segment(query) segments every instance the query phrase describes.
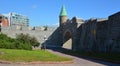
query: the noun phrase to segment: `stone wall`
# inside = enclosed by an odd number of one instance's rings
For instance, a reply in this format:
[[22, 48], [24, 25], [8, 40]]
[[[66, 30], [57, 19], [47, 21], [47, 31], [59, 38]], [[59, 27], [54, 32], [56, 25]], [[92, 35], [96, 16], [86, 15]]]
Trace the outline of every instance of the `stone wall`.
[[80, 30], [79, 29], [80, 33], [77, 35], [80, 35], [79, 40], [79, 42], [78, 49], [79, 47], [78, 51], [91, 51], [93, 48], [94, 43], [95, 45], [96, 37], [96, 20], [95, 19], [91, 19], [81, 25], [79, 28]]
[[[41, 44], [45, 42], [47, 40], [44, 40], [45, 35], [46, 37], [46, 39], [50, 39], [50, 36], [55, 32], [58, 27], [53, 27], [55, 26], [51, 27], [48, 26], [48, 30], [47, 31], [41, 30], [28, 30], [26, 27], [26, 30], [17, 30], [14, 28], [13, 30], [13, 27], [8, 27], [10, 28], [6, 27], [8, 28], [3, 27], [5, 28], [1, 27], [4, 29], [2, 29], [2, 33], [6, 34], [11, 37], [14, 38], [15, 38], [16, 34], [25, 33], [23, 34], [28, 34], [37, 38], [37, 39]], [[55, 41], [59, 39], [54, 40], [56, 39], [52, 40]], [[25, 29], [25, 28], [24, 27], [24, 29]], [[51, 42], [52, 42], [52, 41], [51, 40]]]
[[[106, 52], [107, 44], [106, 42], [108, 38], [107, 35], [108, 37], [108, 24], [107, 20], [103, 20], [105, 21], [98, 21], [96, 24], [96, 28], [97, 26], [96, 31], [96, 46], [95, 44], [96, 48], [95, 46], [96, 50], [95, 48], [96, 52], [98, 51], [101, 52]], [[94, 47], [93, 46], [93, 48], [94, 48]]]
[[103, 20], [99, 19], [101, 20], [97, 19], [92, 19], [88, 20], [79, 27], [79, 34], [77, 35], [80, 35], [79, 40], [79, 45], [76, 47], [78, 47], [77, 51], [84, 51], [99, 52], [120, 52], [120, 12], [119, 12], [115, 14], [114, 14], [110, 16], [109, 16], [108, 20]]
[[[62, 46], [69, 46], [73, 47], [70, 49], [74, 51], [78, 51], [95, 52], [115, 52], [120, 53], [120, 12], [117, 13], [112, 15], [107, 18], [109, 19], [90, 19], [85, 21], [76, 17], [73, 17], [70, 21], [69, 19], [64, 23], [62, 25], [62, 29], [60, 25], [60, 27], [48, 27], [48, 30], [46, 31], [40, 29], [42, 28], [37, 27], [36, 30], [28, 30], [28, 28], [22, 27], [25, 29], [20, 30], [16, 30], [16, 27], [6, 27], [8, 28], [2, 27], [2, 29], [5, 29], [1, 31], [9, 36], [14, 38], [16, 34], [23, 33], [27, 33], [31, 35], [31, 36], [35, 36], [42, 44], [43, 45], [41, 46], [46, 45], [46, 47], [61, 47], [65, 48]], [[72, 45], [64, 45], [66, 42]], [[46, 35], [46, 41], [44, 38]], [[69, 42], [66, 41], [71, 41]], [[69, 40], [70, 39], [72, 40]]]
[[[46, 45], [50, 47], [50, 46], [61, 47], [68, 49], [69, 48], [64, 46], [72, 46], [71, 50], [75, 51], [79, 51], [94, 52], [104, 52], [106, 53], [111, 52], [116, 53], [114, 52], [119, 53], [120, 53], [120, 22], [119, 24], [120, 20], [120, 12], [115, 14], [114, 14], [108, 17], [110, 18], [106, 19], [100, 19], [102, 18], [96, 19], [90, 19], [85, 21], [81, 19], [76, 18], [78, 17], [73, 17], [70, 21], [68, 18], [67, 22], [65, 22], [62, 26], [62, 32], [60, 27], [55, 30], [50, 37], [51, 38], [44, 43], [48, 44]], [[70, 45], [64, 45], [65, 43], [68, 42], [67, 43], [68, 44], [72, 44]], [[71, 41], [70, 41], [70, 40], [68, 39], [71, 39]], [[69, 42], [66, 41], [69, 41]]]
[[[78, 33], [79, 33], [78, 27], [84, 22], [83, 20], [76, 17], [73, 17], [71, 20], [67, 20], [67, 22], [64, 23], [64, 25], [63, 25], [63, 32], [62, 31], [63, 41], [62, 42], [64, 43], [62, 45], [63, 45], [67, 43], [71, 44], [71, 45], [65, 45], [68, 46], [69, 49], [69, 46], [71, 46], [71, 48], [73, 51], [76, 51], [78, 47], [77, 46], [79, 45], [79, 36]], [[67, 34], [66, 33], [70, 33], [70, 35], [71, 37], [69, 37], [69, 39], [67, 38], [67, 39], [65, 38]], [[69, 42], [66, 42], [69, 41]], [[72, 40], [70, 41], [70, 40]], [[64, 47], [63, 47], [64, 48]], [[67, 48], [66, 49], [67, 49]]]
[[109, 15], [108, 26], [108, 31], [109, 29], [108, 33], [109, 43], [108, 43], [110, 46], [111, 51], [114, 52], [120, 52], [120, 12], [114, 14], [110, 16]]

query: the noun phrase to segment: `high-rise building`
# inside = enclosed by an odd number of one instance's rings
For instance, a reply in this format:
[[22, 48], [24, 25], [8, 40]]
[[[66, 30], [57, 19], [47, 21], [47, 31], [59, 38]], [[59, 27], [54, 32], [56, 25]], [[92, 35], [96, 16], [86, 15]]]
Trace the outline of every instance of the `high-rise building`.
[[21, 26], [22, 27], [23, 26], [28, 27], [29, 25], [29, 21], [28, 17], [20, 14], [14, 13], [9, 13], [8, 18], [9, 18], [10, 26]]

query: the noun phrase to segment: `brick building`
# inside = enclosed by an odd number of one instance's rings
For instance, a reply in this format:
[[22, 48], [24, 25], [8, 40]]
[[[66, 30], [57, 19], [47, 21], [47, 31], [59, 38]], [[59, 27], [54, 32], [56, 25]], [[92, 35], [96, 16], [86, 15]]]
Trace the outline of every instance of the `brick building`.
[[4, 27], [8, 27], [9, 26], [9, 22], [8, 18], [2, 15], [0, 15], [0, 25]]

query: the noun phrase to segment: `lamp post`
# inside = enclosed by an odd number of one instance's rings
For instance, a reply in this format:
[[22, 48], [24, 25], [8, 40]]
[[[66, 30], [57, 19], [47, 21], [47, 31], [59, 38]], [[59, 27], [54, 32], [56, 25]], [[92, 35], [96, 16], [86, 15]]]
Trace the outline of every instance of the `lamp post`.
[[47, 39], [45, 34], [44, 39], [44, 41], [43, 48], [46, 49], [46, 41]]

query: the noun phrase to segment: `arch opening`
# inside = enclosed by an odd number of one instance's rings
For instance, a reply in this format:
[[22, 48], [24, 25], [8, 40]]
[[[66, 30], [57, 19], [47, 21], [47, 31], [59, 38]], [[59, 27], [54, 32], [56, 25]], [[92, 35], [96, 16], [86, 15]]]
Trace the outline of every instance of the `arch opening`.
[[67, 49], [72, 50], [72, 40], [71, 33], [72, 32], [69, 31], [65, 32], [65, 33], [63, 37], [63, 48]]

